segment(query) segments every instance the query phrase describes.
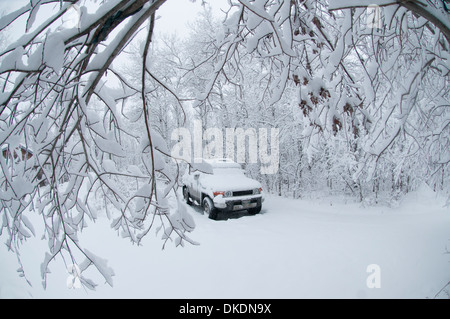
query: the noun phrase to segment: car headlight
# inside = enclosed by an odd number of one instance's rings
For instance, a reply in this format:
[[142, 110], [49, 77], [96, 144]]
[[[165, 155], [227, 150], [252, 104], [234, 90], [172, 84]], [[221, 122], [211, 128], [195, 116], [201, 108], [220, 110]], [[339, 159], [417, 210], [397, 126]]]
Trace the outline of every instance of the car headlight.
[[262, 190], [262, 188], [257, 188], [253, 190], [253, 195], [260, 194]]
[[217, 191], [213, 192], [214, 197], [215, 196], [222, 195], [224, 197], [232, 197], [233, 193], [230, 191]]

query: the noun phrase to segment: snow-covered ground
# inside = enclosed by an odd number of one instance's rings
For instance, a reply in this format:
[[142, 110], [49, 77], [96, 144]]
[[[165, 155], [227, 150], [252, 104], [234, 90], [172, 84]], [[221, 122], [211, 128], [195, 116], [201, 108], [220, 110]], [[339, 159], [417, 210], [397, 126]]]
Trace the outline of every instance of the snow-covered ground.
[[[419, 191], [408, 195], [398, 207], [363, 207], [358, 203], [345, 203], [343, 199], [326, 197], [315, 200], [295, 200], [267, 195], [261, 214], [254, 216], [239, 213], [226, 220], [212, 221], [197, 208], [189, 208], [197, 225], [190, 237], [199, 242], [199, 246], [175, 247], [169, 243], [163, 251], [161, 239], [149, 235], [141, 247], [134, 246], [117, 236], [109, 227], [109, 221], [102, 218], [87, 228], [80, 237], [82, 246], [106, 259], [115, 272], [113, 288], [100, 282], [96, 291], [67, 288], [68, 273], [61, 260], [50, 265], [51, 273], [48, 277], [46, 291], [41, 286], [40, 267], [45, 251], [45, 244], [38, 235], [24, 244], [21, 254], [26, 276], [32, 282], [32, 288], [15, 272], [18, 267], [15, 255], [7, 252], [4, 244], [0, 249], [0, 297], [78, 298], [432, 298], [450, 279], [450, 236], [450, 210], [442, 207], [445, 201], [439, 198], [429, 189], [422, 187]], [[367, 272], [367, 267], [374, 264], [379, 266], [379, 288], [368, 288], [366, 279], [375, 273]], [[438, 297], [448, 297], [444, 292]], [[93, 272], [91, 279], [98, 279]]]

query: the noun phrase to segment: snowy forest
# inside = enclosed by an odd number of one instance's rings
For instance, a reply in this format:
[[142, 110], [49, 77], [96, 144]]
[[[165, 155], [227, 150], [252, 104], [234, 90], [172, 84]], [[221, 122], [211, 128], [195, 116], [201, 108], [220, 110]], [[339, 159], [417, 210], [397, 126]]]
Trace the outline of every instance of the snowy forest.
[[[345, 196], [362, 205], [391, 205], [424, 184], [450, 200], [450, 11], [448, 0], [393, 1], [389, 0], [230, 0], [222, 16], [215, 15], [204, 0], [202, 12], [191, 20], [189, 36], [181, 38], [174, 34], [155, 34], [159, 8], [172, 0], [29, 0], [18, 10], [4, 13], [0, 20], [0, 163], [0, 234], [21, 265], [20, 246], [36, 233], [37, 225], [27, 217], [29, 211], [38, 212], [48, 248], [40, 268], [44, 287], [51, 262], [59, 257], [78, 265], [82, 273], [89, 268], [95, 268], [108, 284], [112, 284], [112, 270], [101, 257], [80, 244], [81, 230], [105, 212], [111, 227], [119, 236], [138, 245], [149, 234], [157, 233], [164, 247], [169, 241], [177, 246], [196, 245], [195, 224], [180, 195], [181, 176], [192, 165], [170, 152], [179, 137], [173, 132], [180, 128], [192, 129], [194, 121], [200, 121], [203, 130], [209, 128], [278, 129], [279, 166], [275, 174], [261, 174], [259, 162], [244, 165], [248, 175], [261, 182], [266, 193], [294, 199], [306, 198], [320, 194]], [[82, 286], [93, 289], [97, 283], [81, 275]], [[13, 40], [7, 33], [17, 27], [21, 33]], [[71, 26], [64, 21], [74, 14], [78, 19]]]

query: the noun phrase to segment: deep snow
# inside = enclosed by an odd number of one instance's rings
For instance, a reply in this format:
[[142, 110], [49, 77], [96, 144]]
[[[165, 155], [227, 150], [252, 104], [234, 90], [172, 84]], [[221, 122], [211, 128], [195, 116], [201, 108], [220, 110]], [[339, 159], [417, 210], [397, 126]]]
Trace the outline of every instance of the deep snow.
[[[450, 279], [450, 254], [446, 253], [450, 246], [450, 209], [442, 207], [445, 201], [424, 186], [417, 192], [407, 195], [397, 207], [363, 207], [358, 203], [345, 203], [345, 199], [328, 197], [308, 200], [295, 200], [267, 195], [261, 214], [254, 216], [239, 212], [227, 219], [212, 221], [197, 208], [188, 208], [198, 225], [190, 237], [199, 242], [199, 246], [174, 247], [170, 242], [162, 251], [162, 240], [149, 234], [140, 248], [119, 237], [109, 227], [110, 222], [102, 216], [80, 235], [81, 245], [107, 260], [115, 272], [113, 288], [106, 284], [91, 270], [87, 276], [99, 284], [96, 291], [67, 288], [68, 273], [61, 259], [50, 265], [52, 273], [48, 275], [46, 291], [42, 288], [39, 268], [45, 252], [45, 241], [41, 241], [39, 235], [25, 243], [21, 251], [25, 274], [32, 284], [32, 288], [15, 272], [18, 267], [15, 255], [7, 252], [4, 244], [0, 249], [0, 298], [30, 297], [43, 298], [432, 298]], [[366, 268], [372, 264], [380, 265], [380, 288], [368, 288], [366, 282], [369, 275]], [[444, 292], [438, 297], [448, 297]]]

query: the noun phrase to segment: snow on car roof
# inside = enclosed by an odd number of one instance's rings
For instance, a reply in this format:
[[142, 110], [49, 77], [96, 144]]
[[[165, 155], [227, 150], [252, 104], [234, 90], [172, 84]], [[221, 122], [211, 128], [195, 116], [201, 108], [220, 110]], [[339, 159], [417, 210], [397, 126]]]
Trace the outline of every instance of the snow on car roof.
[[225, 158], [221, 158], [217, 159], [201, 159], [203, 163], [210, 165], [213, 168], [241, 168], [241, 165], [237, 163], [230, 159]]

